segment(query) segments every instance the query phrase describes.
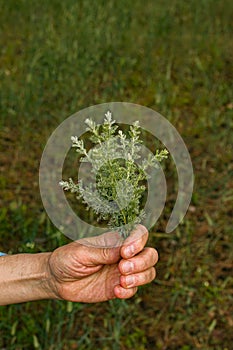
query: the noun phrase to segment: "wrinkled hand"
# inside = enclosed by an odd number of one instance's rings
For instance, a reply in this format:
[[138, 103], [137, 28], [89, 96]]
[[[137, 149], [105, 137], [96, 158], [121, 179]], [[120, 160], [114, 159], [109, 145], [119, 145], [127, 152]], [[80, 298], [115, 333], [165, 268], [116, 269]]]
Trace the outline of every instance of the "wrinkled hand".
[[[154, 279], [156, 274], [154, 266], [158, 260], [158, 255], [156, 250], [152, 248], [144, 248], [148, 238], [148, 232], [144, 226], [138, 225], [136, 230], [127, 238], [121, 246], [109, 248], [99, 248], [82, 244], [82, 240], [73, 242], [57, 249], [52, 253], [49, 260], [50, 284], [57, 298], [68, 300], [75, 302], [98, 302], [116, 298], [126, 299], [132, 297], [137, 291], [137, 287], [149, 283]], [[101, 239], [106, 243], [114, 233], [107, 233], [100, 236], [90, 238], [90, 242], [96, 239], [99, 243]]]

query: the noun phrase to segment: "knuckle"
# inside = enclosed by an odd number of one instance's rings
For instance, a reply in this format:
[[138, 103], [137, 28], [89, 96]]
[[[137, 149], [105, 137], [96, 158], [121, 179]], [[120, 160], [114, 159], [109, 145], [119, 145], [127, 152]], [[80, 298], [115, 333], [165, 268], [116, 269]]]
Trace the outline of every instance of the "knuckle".
[[149, 277], [151, 277], [151, 281], [155, 279], [156, 275], [156, 270], [153, 266], [151, 269], [151, 274], [150, 272], [151, 276]]
[[131, 297], [135, 295], [138, 289], [137, 287], [133, 287], [131, 291], [131, 293], [130, 297]]
[[107, 261], [109, 258], [109, 254], [110, 250], [107, 248], [102, 248], [102, 254], [103, 258]]
[[138, 238], [137, 241], [137, 246], [138, 250], [140, 248], [141, 250], [142, 246], [144, 246], [146, 240], [147, 240], [149, 233], [148, 235], [148, 231], [146, 227], [140, 224], [138, 224], [136, 228], [136, 237]]
[[148, 256], [150, 256], [151, 265], [153, 266], [154, 265], [158, 262], [158, 254], [157, 250], [151, 247], [148, 248], [148, 254], [149, 252]]
[[137, 228], [140, 230], [143, 235], [146, 234], [148, 234], [148, 230], [147, 229], [144, 225], [140, 224], [138, 224]]
[[142, 273], [140, 284], [145, 284], [149, 283], [154, 279], [156, 275], [155, 269], [156, 268], [152, 267], [151, 268], [147, 270], [143, 275]]
[[155, 261], [155, 265], [157, 263], [159, 259], [159, 255], [157, 250], [155, 249], [154, 248]]
[[138, 269], [141, 271], [143, 271], [147, 269], [148, 268], [147, 264], [148, 266], [147, 259], [144, 257], [140, 257], [142, 258], [138, 259]]

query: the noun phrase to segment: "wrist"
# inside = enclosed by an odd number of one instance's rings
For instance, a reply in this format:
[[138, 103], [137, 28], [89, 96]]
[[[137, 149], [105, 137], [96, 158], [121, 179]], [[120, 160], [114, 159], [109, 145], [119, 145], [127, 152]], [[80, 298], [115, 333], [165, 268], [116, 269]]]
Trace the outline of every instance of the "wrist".
[[39, 278], [40, 282], [40, 291], [43, 296], [44, 294], [44, 299], [59, 299], [56, 287], [56, 284], [54, 280], [54, 277], [51, 271], [50, 264], [50, 258], [52, 254], [51, 252], [47, 253], [41, 253], [41, 264], [40, 268], [41, 274]]
[[43, 285], [44, 290], [46, 290], [48, 295], [48, 298], [51, 299], [62, 299], [59, 294], [57, 282], [58, 282], [54, 274], [53, 270], [51, 266], [51, 258], [53, 253], [49, 253], [47, 257], [45, 257], [45, 277]]

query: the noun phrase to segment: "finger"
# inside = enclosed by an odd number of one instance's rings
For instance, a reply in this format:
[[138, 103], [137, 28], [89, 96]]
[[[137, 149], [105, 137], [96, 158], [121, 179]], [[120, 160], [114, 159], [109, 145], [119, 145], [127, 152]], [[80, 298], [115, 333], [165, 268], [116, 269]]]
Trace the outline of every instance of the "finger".
[[145, 226], [141, 225], [137, 225], [136, 229], [132, 231], [130, 235], [125, 241], [121, 249], [121, 256], [125, 259], [131, 258], [132, 257], [140, 252], [144, 247], [147, 241], [148, 237], [148, 232]]
[[151, 267], [145, 271], [135, 274], [124, 276], [123, 274], [120, 278], [120, 283], [123, 288], [131, 288], [135, 287], [149, 283], [154, 279], [156, 275], [156, 271], [154, 267]]
[[115, 285], [114, 292], [116, 297], [120, 299], [126, 299], [130, 298], [135, 295], [137, 291], [137, 287], [130, 288], [126, 289], [121, 286], [122, 285], [117, 285], [116, 287]]
[[158, 255], [157, 251], [153, 248], [149, 247], [147, 247], [143, 249], [143, 251], [134, 257], [129, 259], [122, 259], [120, 262], [118, 267], [121, 274], [125, 275], [138, 273], [144, 271], [153, 266], [158, 262]]

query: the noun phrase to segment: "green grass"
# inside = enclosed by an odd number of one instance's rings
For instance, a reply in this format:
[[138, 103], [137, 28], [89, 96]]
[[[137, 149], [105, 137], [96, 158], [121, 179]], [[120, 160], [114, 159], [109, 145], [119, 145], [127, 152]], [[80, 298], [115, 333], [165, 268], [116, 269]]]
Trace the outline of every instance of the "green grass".
[[0, 308], [0, 349], [41, 349], [122, 350], [135, 349], [230, 350], [232, 346], [232, 242], [233, 154], [232, 71], [231, 57], [233, 46], [231, 25], [233, 8], [231, 0], [169, 1], [89, 1], [53, 1], [0, 0], [0, 134], [0, 168], [1, 205], [0, 218], [0, 249], [10, 253], [52, 250], [68, 241], [47, 219], [40, 200], [38, 184], [38, 167], [43, 148], [49, 135], [60, 122], [73, 113], [91, 105], [111, 101], [126, 101], [140, 104], [153, 108], [168, 118], [182, 135], [191, 154], [195, 173], [195, 187], [191, 207], [184, 221], [175, 232], [169, 235], [164, 234], [166, 221], [176, 198], [175, 172], [172, 164], [167, 167], [168, 195], [167, 206], [163, 216], [150, 234], [150, 244], [158, 248], [160, 256], [157, 279], [151, 284], [140, 289], [138, 294], [131, 300], [122, 302], [117, 300], [107, 303], [90, 305], [53, 301], [36, 302]]

